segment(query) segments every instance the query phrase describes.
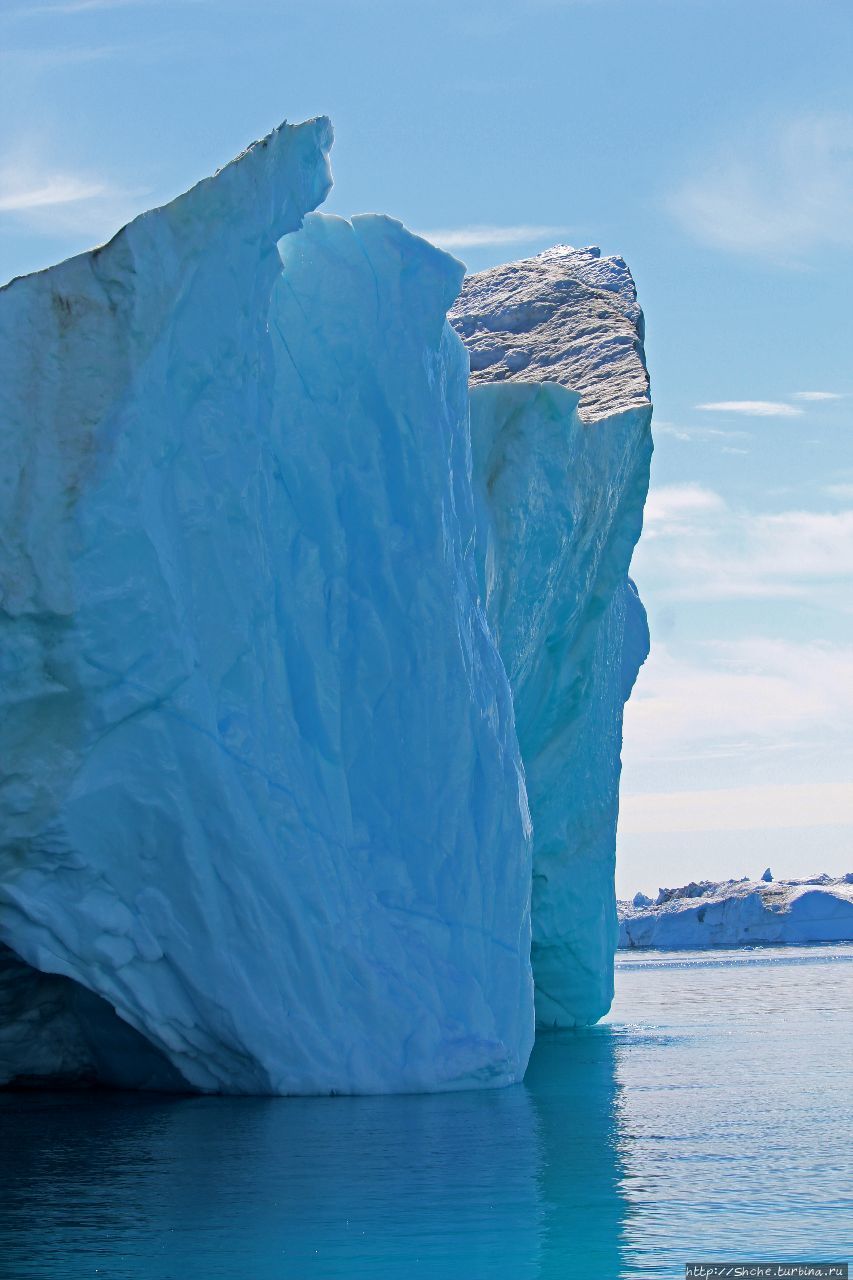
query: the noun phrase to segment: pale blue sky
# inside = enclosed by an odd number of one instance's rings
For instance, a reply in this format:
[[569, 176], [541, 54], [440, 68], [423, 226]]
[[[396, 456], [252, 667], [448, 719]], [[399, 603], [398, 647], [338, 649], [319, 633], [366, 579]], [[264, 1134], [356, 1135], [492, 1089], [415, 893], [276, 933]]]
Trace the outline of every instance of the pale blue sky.
[[849, 0], [506, 0], [417, 3], [391, 0], [0, 0], [0, 279], [37, 268], [104, 239], [132, 214], [179, 193], [282, 120], [329, 113], [336, 128], [331, 212], [382, 210], [441, 238], [473, 269], [528, 254], [559, 240], [624, 254], [636, 277], [647, 319], [657, 441], [649, 519], [634, 571], [650, 614], [655, 648], [627, 714], [619, 888], [624, 892], [706, 876], [758, 874], [769, 861], [778, 874], [853, 869], [853, 198], [853, 2]]

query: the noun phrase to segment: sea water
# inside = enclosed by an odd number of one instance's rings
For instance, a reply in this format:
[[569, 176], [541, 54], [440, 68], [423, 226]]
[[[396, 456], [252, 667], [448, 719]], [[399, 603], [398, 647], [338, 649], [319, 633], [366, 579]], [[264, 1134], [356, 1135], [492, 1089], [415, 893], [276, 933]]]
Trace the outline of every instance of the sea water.
[[853, 945], [704, 953], [619, 953], [615, 1003], [607, 1021], [588, 1031], [540, 1036], [524, 1085], [493, 1092], [387, 1098], [265, 1099], [182, 1098], [108, 1094], [0, 1094], [0, 1275], [5, 1280], [220, 1280], [324, 1277], [599, 1278], [683, 1276], [685, 1261], [853, 1259]]

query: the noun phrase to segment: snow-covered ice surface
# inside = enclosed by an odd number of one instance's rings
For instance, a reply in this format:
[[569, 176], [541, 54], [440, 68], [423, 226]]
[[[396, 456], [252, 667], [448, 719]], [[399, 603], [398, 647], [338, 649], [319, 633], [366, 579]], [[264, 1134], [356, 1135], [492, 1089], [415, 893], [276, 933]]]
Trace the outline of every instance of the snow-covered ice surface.
[[709, 947], [737, 947], [745, 945], [799, 944], [853, 941], [853, 872], [837, 879], [824, 874], [807, 880], [767, 880], [767, 872], [759, 881], [743, 880], [692, 883], [676, 889], [661, 889], [655, 902], [638, 893], [632, 902], [619, 902], [619, 948], [691, 949]]
[[[139, 217], [104, 248], [11, 283], [1, 294], [2, 594], [0, 941], [45, 980], [7, 963], [0, 974], [0, 1008], [32, 1007], [30, 1042], [12, 1025], [0, 1042], [0, 1069], [8, 1075], [84, 1074], [130, 1084], [120, 1046], [94, 1064], [89, 1031], [117, 1015], [145, 1038], [164, 1071], [199, 1089], [261, 1093], [415, 1091], [504, 1084], [521, 1079], [533, 1038], [529, 821], [508, 682], [477, 597], [465, 350], [445, 318], [462, 280], [463, 266], [385, 217], [303, 219], [328, 193], [330, 126], [323, 120], [281, 129], [172, 204]], [[48, 1026], [64, 1028], [53, 1067], [41, 1052]], [[78, 985], [101, 1001], [81, 1012]]]
[[511, 683], [534, 830], [533, 949], [537, 1020], [540, 1026], [589, 1024], [611, 1006], [617, 926], [614, 875], [623, 706], [650, 645], [645, 612], [627, 573], [633, 549], [640, 532], [651, 458], [651, 407], [642, 345], [643, 323], [631, 277], [622, 259], [598, 257], [598, 250], [558, 247], [536, 257], [469, 276], [449, 318], [472, 352], [471, 424], [477, 511], [477, 545], [481, 593]]
[[623, 409], [649, 405], [649, 380], [643, 350], [644, 322], [632, 276], [624, 260], [617, 256], [601, 256], [598, 247], [574, 248], [560, 244], [535, 256], [468, 276], [461, 295], [449, 317], [470, 351], [472, 386], [501, 381], [555, 382], [581, 393], [580, 417], [594, 422]]

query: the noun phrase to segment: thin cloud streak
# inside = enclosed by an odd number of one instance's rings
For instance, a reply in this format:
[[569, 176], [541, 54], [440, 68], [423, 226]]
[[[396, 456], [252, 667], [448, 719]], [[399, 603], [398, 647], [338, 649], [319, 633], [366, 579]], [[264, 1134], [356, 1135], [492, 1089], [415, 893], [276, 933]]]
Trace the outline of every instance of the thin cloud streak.
[[95, 175], [57, 170], [35, 159], [35, 148], [22, 146], [17, 154], [0, 163], [0, 216], [3, 220], [25, 222], [29, 233], [80, 240], [79, 249], [103, 242], [141, 210], [149, 193], [141, 189], [131, 190], [122, 188]]
[[566, 234], [569, 228], [561, 226], [535, 225], [496, 226], [483, 224], [460, 227], [428, 230], [416, 232], [423, 238], [445, 249], [485, 247], [524, 243]]
[[794, 398], [802, 401], [811, 402], [833, 401], [844, 398], [843, 394], [825, 391], [802, 391], [794, 393]]
[[89, 181], [68, 175], [58, 175], [48, 178], [36, 186], [15, 186], [9, 183], [6, 175], [0, 174], [0, 213], [25, 213], [35, 209], [41, 209], [91, 200], [109, 194], [108, 189], [104, 183]]
[[728, 430], [712, 427], [685, 426], [665, 421], [654, 420], [654, 433], [656, 437], [667, 436], [682, 442], [703, 443], [719, 443], [736, 440], [743, 441], [752, 439], [752, 433], [742, 430]]
[[697, 404], [695, 408], [702, 411], [721, 412], [739, 414], [747, 416], [770, 417], [794, 417], [802, 414], [803, 410], [798, 407], [782, 402], [754, 400], [743, 400], [741, 401], [722, 401]]

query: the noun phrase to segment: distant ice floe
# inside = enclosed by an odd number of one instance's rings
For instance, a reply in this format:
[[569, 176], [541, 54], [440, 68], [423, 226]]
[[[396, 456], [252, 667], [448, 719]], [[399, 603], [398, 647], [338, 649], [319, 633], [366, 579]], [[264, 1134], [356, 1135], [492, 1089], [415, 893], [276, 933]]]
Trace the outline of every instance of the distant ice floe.
[[655, 901], [638, 892], [632, 901], [619, 901], [619, 948], [692, 949], [706, 947], [734, 947], [752, 944], [796, 944], [853, 941], [853, 872], [834, 879], [826, 874], [802, 880], [773, 880], [769, 867], [759, 880], [700, 881], [673, 889], [661, 889]]

